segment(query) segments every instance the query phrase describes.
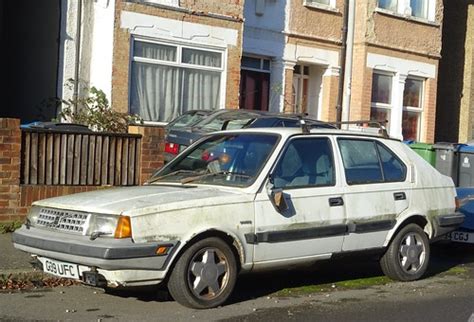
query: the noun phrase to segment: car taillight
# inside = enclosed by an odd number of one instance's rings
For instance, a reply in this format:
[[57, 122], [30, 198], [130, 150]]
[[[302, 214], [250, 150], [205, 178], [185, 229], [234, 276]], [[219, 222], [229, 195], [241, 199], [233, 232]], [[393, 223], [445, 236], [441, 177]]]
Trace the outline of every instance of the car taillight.
[[178, 154], [179, 150], [179, 144], [172, 143], [168, 142], [166, 142], [165, 145], [165, 152], [172, 154]]

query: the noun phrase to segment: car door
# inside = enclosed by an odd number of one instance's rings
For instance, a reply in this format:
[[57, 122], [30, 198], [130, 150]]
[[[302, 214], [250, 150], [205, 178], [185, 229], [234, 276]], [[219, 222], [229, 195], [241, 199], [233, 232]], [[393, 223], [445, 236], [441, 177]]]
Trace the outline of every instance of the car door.
[[255, 234], [246, 240], [254, 245], [254, 262], [257, 267], [266, 263], [286, 262], [298, 259], [310, 259], [314, 257], [328, 257], [331, 253], [340, 251], [346, 229], [344, 214], [344, 203], [342, 197], [342, 189], [334, 161], [333, 144], [329, 137], [304, 135], [290, 139], [279, 158], [271, 174], [273, 185], [273, 190], [280, 189], [289, 208], [284, 211], [278, 211], [272, 203], [268, 189], [264, 189], [256, 195], [255, 210]]
[[410, 185], [407, 181], [407, 167], [388, 147], [378, 140], [372, 139], [348, 138], [338, 138], [337, 141], [343, 163], [346, 188], [344, 192], [348, 230], [343, 243], [343, 251], [359, 250], [379, 247], [383, 246], [388, 233], [395, 225], [397, 216], [407, 208], [410, 190]]

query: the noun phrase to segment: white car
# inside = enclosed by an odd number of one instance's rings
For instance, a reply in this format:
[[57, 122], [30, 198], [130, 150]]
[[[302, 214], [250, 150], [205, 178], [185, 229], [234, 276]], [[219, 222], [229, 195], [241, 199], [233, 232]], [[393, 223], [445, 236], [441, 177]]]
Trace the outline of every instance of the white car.
[[420, 278], [426, 271], [430, 255], [430, 241], [453, 230], [463, 222], [464, 216], [456, 211], [455, 190], [451, 179], [441, 174], [400, 141], [377, 136], [338, 130], [318, 129], [309, 132], [296, 128], [267, 128], [216, 133], [200, 140], [159, 171], [143, 186], [109, 189], [54, 198], [35, 202], [28, 216], [27, 223], [12, 236], [15, 247], [35, 255], [42, 264], [44, 271], [58, 276], [76, 279], [95, 286], [122, 287], [166, 283], [173, 298], [183, 305], [195, 308], [211, 308], [223, 304], [232, 292], [239, 273], [292, 266], [331, 258], [334, 254], [378, 249], [382, 250], [380, 262], [384, 273], [393, 279], [407, 281]]

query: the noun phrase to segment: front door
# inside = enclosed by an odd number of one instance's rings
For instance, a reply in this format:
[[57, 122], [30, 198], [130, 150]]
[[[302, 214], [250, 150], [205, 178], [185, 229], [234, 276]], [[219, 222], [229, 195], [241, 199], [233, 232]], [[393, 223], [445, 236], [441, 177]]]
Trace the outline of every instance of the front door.
[[246, 241], [255, 244], [254, 260], [256, 267], [260, 264], [291, 261], [299, 259], [309, 259], [323, 256], [330, 256], [331, 253], [341, 251], [343, 236], [346, 231], [344, 205], [341, 186], [334, 160], [333, 145], [329, 137], [313, 136], [307, 136], [290, 139], [272, 173], [272, 178], [274, 189], [282, 189], [288, 206], [287, 211], [277, 211], [270, 200], [267, 188], [257, 194], [255, 205], [255, 234]]

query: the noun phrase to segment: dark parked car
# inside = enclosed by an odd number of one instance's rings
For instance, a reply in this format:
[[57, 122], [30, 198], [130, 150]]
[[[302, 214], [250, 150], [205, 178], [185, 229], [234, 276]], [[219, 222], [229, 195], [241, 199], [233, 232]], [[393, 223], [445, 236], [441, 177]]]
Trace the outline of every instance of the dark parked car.
[[[201, 121], [191, 126], [170, 129], [167, 133], [165, 140], [165, 149], [164, 158], [165, 162], [169, 162], [180, 152], [200, 138], [212, 132], [224, 130], [231, 130], [245, 128], [298, 127], [301, 126], [300, 121], [301, 117], [298, 115], [290, 114], [272, 113], [259, 111], [243, 110], [217, 110], [209, 115]], [[336, 128], [334, 125], [308, 118], [304, 118], [307, 125], [314, 128]]]
[[168, 123], [165, 129], [167, 133], [172, 129], [174, 129], [193, 126], [194, 125], [201, 121], [215, 111], [211, 110], [190, 110], [185, 112]]

